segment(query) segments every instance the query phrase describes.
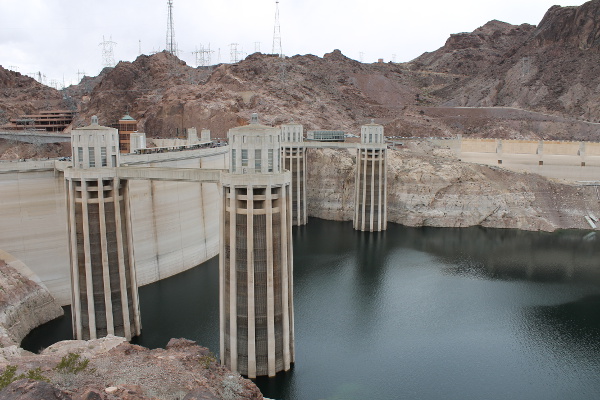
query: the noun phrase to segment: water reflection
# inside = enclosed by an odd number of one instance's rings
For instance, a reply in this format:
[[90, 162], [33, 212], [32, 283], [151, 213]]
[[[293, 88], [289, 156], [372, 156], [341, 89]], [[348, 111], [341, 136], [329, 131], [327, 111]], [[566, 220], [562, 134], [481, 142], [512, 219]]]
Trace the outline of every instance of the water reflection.
[[395, 237], [399, 237], [398, 245], [437, 255], [442, 260], [449, 265], [448, 273], [484, 278], [507, 280], [516, 279], [545, 282], [570, 281], [586, 282], [591, 280], [600, 283], [600, 271], [596, 258], [600, 253], [600, 240], [584, 231], [561, 231], [554, 233], [521, 231], [510, 229], [492, 229], [480, 227], [458, 228], [404, 228], [393, 224], [390, 229]]

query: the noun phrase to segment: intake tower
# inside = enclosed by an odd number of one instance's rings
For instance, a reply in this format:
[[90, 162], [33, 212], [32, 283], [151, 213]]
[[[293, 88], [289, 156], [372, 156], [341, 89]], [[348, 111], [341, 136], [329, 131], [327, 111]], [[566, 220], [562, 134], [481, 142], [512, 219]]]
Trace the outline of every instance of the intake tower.
[[133, 248], [131, 237], [131, 225], [126, 180], [116, 178], [115, 169], [119, 164], [119, 141], [117, 129], [100, 126], [96, 117], [92, 117], [92, 125], [72, 130], [72, 141], [73, 167], [65, 170], [67, 201], [73, 331], [75, 339], [93, 339], [112, 334], [130, 339], [141, 333], [141, 327]]
[[228, 136], [230, 145], [230, 163], [229, 172], [222, 175], [222, 198], [220, 268], [220, 362], [231, 369], [251, 378], [259, 376], [274, 376], [277, 372], [289, 370], [294, 358], [293, 275], [291, 193], [291, 172], [282, 172], [280, 157], [280, 129], [259, 124], [257, 115], [253, 113], [251, 125], [230, 129]]

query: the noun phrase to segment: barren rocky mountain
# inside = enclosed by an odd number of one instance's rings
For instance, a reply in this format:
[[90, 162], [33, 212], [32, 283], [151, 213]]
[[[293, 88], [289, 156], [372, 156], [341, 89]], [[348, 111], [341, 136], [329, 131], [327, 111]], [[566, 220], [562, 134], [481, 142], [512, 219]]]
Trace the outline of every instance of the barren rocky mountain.
[[552, 6], [537, 27], [526, 25], [516, 26], [496, 21], [492, 21], [471, 33], [452, 35], [443, 47], [432, 53], [426, 53], [408, 64], [411, 68], [424, 71], [459, 74], [463, 76], [452, 84], [444, 87], [432, 88], [431, 95], [443, 106], [510, 106], [581, 118], [597, 122], [600, 118], [599, 95], [596, 90], [600, 82], [600, 67], [598, 63], [600, 52], [600, 1], [592, 0], [578, 7]]
[[[592, 0], [578, 7], [551, 7], [538, 26], [525, 24], [518, 26], [492, 20], [472, 32], [451, 35], [443, 47], [404, 64], [386, 63], [364, 64], [348, 58], [336, 50], [321, 58], [311, 55], [298, 55], [284, 59], [256, 52], [238, 63], [194, 68], [166, 52], [139, 57], [133, 62], [120, 62], [115, 68], [106, 68], [98, 77], [85, 77], [79, 85], [68, 88], [65, 92], [75, 100], [80, 111], [74, 125], [86, 125], [92, 115], [97, 114], [104, 125], [111, 125], [127, 112], [140, 121], [139, 126], [150, 137], [173, 137], [182, 134], [184, 127], [209, 128], [215, 136], [224, 137], [229, 128], [244, 124], [251, 112], [258, 112], [263, 122], [274, 125], [292, 120], [303, 123], [307, 129], [340, 129], [355, 132], [372, 118], [385, 125], [387, 136], [453, 136], [457, 134], [485, 137], [599, 140], [598, 125], [588, 123], [600, 120], [600, 96], [595, 89], [600, 85], [599, 40], [600, 0]], [[11, 118], [20, 112], [43, 108], [49, 97], [59, 99], [60, 93], [29, 81], [30, 89], [19, 91], [18, 97], [26, 100], [0, 104], [0, 112]], [[11, 93], [28, 78], [2, 69], [0, 76], [0, 90]], [[461, 107], [517, 107], [516, 111], [475, 111], [465, 117]], [[444, 107], [443, 115], [439, 115], [438, 107]]]

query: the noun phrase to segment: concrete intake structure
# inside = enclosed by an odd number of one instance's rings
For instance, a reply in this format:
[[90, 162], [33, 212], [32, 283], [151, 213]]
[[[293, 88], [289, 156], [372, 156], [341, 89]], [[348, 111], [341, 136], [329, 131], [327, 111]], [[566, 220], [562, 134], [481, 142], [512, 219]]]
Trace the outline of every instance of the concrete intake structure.
[[294, 361], [293, 265], [292, 243], [291, 188], [291, 172], [281, 172], [280, 155], [280, 133], [279, 129], [258, 124], [258, 117], [254, 114], [250, 125], [230, 129], [228, 134], [231, 154], [230, 171], [222, 176], [221, 254], [219, 267], [220, 289], [220, 362], [231, 369], [251, 378], [259, 376], [275, 376], [276, 372], [289, 370]]
[[382, 231], [387, 229], [387, 178], [386, 147], [384, 136], [383, 126], [372, 123], [361, 126], [361, 143], [357, 149], [357, 158], [355, 188], [355, 200], [354, 229], [362, 231]]
[[307, 221], [306, 184], [306, 150], [303, 140], [303, 125], [291, 123], [281, 125], [281, 146], [282, 168], [292, 173], [292, 224], [298, 226], [305, 225]]
[[67, 200], [72, 306], [73, 335], [75, 339], [94, 339], [110, 334], [124, 337], [128, 340], [141, 333], [141, 325], [133, 248], [130, 232], [131, 228], [127, 181], [109, 175], [103, 176], [103, 169], [98, 167], [115, 167], [119, 165], [118, 133], [117, 129], [100, 126], [93, 116], [92, 125], [72, 130], [73, 168], [65, 170]]

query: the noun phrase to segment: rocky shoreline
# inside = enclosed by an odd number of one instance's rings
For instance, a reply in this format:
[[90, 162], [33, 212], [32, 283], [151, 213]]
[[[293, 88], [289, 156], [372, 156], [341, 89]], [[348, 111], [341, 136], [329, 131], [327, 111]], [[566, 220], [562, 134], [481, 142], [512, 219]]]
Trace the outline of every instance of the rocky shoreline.
[[0, 384], [7, 381], [7, 372], [16, 367], [14, 376], [24, 375], [0, 390], [0, 399], [40, 399], [105, 400], [122, 399], [126, 400], [183, 399], [187, 400], [222, 399], [263, 399], [261, 392], [253, 382], [221, 366], [209, 350], [185, 339], [171, 339], [165, 349], [149, 349], [128, 343], [121, 337], [109, 336], [101, 339], [85, 341], [64, 341], [56, 343], [36, 355], [23, 351], [19, 354], [11, 355], [4, 353], [0, 357], [0, 365], [4, 363], [4, 372], [0, 377]]
[[[448, 150], [434, 148], [424, 152], [408, 150], [388, 150], [388, 221], [408, 226], [465, 227], [478, 225], [493, 228], [508, 228], [535, 231], [555, 231], [561, 229], [590, 229], [584, 217], [590, 213], [600, 214], [600, 203], [594, 188], [574, 185], [553, 181], [536, 174], [512, 172], [501, 168], [458, 161]], [[351, 150], [315, 149], [308, 153], [307, 174], [307, 201], [309, 205], [309, 216], [332, 220], [349, 221], [353, 219], [354, 205], [355, 155]]]

